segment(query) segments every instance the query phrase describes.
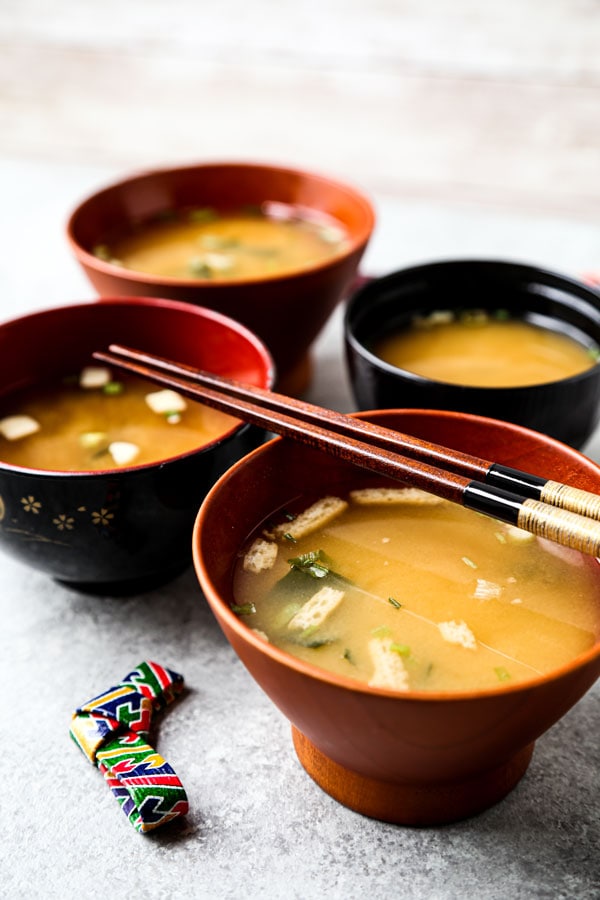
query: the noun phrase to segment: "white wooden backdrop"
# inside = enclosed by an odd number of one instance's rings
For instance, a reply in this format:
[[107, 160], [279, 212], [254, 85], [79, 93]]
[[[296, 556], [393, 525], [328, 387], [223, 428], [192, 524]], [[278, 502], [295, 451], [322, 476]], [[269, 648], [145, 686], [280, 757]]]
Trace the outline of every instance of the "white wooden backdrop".
[[162, 162], [215, 157], [264, 159], [291, 162], [349, 178], [377, 195], [556, 215], [594, 222], [600, 214], [600, 3], [596, 0], [302, 0], [292, 3], [287, 0], [117, 0], [0, 0], [0, 156], [98, 164], [124, 169]]

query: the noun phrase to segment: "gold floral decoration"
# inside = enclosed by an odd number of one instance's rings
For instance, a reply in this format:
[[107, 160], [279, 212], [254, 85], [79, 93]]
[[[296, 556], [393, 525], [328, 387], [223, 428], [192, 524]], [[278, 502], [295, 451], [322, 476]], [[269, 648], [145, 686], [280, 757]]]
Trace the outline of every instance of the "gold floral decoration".
[[110, 524], [110, 520], [114, 519], [114, 513], [109, 512], [107, 508], [102, 508], [98, 511], [91, 512], [92, 521], [94, 525], [99, 525], [106, 526]]
[[72, 530], [74, 527], [74, 518], [66, 515], [68, 514], [61, 514], [53, 519], [53, 522], [60, 531], [67, 530]]
[[42, 503], [35, 499], [34, 495], [30, 495], [21, 498], [21, 502], [23, 506], [24, 511], [29, 513], [38, 514], [42, 507]]

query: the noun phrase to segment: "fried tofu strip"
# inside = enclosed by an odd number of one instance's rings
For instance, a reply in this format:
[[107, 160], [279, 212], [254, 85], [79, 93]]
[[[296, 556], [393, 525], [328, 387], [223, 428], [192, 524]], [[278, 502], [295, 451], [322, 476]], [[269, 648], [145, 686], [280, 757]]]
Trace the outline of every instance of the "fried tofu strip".
[[341, 602], [346, 592], [325, 586], [312, 596], [292, 618], [288, 624], [288, 628], [302, 630], [319, 627]]
[[313, 532], [327, 524], [342, 513], [348, 506], [346, 500], [333, 496], [327, 496], [318, 501], [297, 516], [294, 520], [277, 525], [269, 531], [264, 532], [265, 536], [273, 540], [282, 540], [287, 533], [297, 540]]
[[441, 498], [417, 488], [367, 488], [350, 491], [350, 497], [353, 502], [359, 505], [438, 505], [446, 502]]
[[464, 621], [456, 622], [456, 620], [438, 623], [438, 628], [444, 640], [454, 644], [458, 644], [467, 649], [476, 649], [477, 643], [475, 638], [472, 632]]
[[244, 556], [243, 565], [243, 569], [248, 572], [255, 574], [271, 569], [275, 563], [278, 552], [278, 548], [277, 544], [271, 541], [267, 541], [261, 538], [257, 538], [252, 544]]
[[393, 642], [390, 638], [374, 638], [369, 641], [368, 648], [374, 667], [374, 671], [368, 683], [373, 687], [378, 687], [405, 692], [409, 690], [409, 677], [400, 655], [391, 649]]

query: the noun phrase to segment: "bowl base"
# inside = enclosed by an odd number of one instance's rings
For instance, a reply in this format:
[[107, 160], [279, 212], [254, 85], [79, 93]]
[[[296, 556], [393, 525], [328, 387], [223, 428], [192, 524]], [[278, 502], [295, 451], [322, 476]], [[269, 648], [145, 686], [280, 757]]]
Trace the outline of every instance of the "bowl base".
[[126, 597], [151, 591], [161, 587], [173, 580], [185, 571], [190, 565], [189, 560], [160, 572], [128, 579], [105, 582], [96, 582], [74, 581], [56, 578], [55, 581], [67, 588], [81, 593], [99, 596], [114, 597]]
[[463, 819], [481, 812], [503, 799], [516, 785], [526, 772], [533, 753], [534, 743], [529, 744], [506, 762], [496, 768], [463, 779], [450, 782], [424, 784], [390, 782], [369, 777], [348, 769], [330, 759], [313, 745], [302, 733], [292, 726], [292, 738], [297, 755], [304, 769], [323, 790], [340, 803], [365, 816], [392, 823], [413, 826], [428, 826], [445, 824]]
[[274, 389], [280, 393], [293, 397], [300, 398], [307, 390], [312, 382], [313, 374], [313, 362], [311, 354], [308, 351], [293, 367], [282, 374], [276, 381]]

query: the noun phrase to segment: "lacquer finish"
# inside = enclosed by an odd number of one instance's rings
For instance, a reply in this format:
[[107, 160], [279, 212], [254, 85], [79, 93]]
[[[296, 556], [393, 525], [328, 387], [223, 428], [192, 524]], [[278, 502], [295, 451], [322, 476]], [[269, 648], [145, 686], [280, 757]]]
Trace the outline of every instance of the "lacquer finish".
[[[421, 825], [448, 822], [480, 811], [501, 799], [516, 784], [527, 768], [533, 743], [577, 701], [600, 675], [600, 645], [549, 676], [521, 685], [486, 692], [458, 694], [393, 693], [330, 674], [294, 658], [260, 639], [230, 610], [233, 566], [240, 547], [253, 528], [274, 511], [305, 491], [333, 494], [353, 483], [363, 484], [368, 476], [342, 462], [278, 438], [237, 463], [209, 493], [200, 510], [194, 531], [193, 550], [196, 570], [206, 598], [232, 646], [248, 670], [293, 725], [296, 750], [308, 773], [332, 796], [361, 813], [390, 821]], [[565, 478], [582, 489], [600, 492], [600, 468], [576, 451], [545, 436], [507, 423], [449, 412], [400, 410], [362, 413], [370, 420], [433, 441], [561, 481]], [[586, 563], [599, 569], [596, 560]]]
[[344, 324], [347, 363], [355, 399], [359, 409], [406, 407], [453, 410], [492, 417], [516, 423], [548, 434], [576, 447], [582, 447], [594, 430], [600, 418], [600, 364], [579, 375], [545, 384], [520, 387], [472, 387], [435, 381], [384, 362], [372, 352], [377, 339], [409, 324], [414, 315], [424, 315], [440, 309], [505, 311], [516, 317], [536, 322], [547, 321], [559, 331], [577, 334], [595, 345], [600, 344], [600, 295], [594, 288], [563, 275], [525, 264], [500, 261], [456, 260], [426, 264], [401, 270], [368, 282], [355, 293], [348, 303]]
[[[216, 309], [245, 324], [263, 339], [274, 357], [279, 381], [285, 389], [300, 393], [310, 378], [308, 350], [353, 278], [374, 226], [374, 212], [369, 200], [352, 187], [306, 171], [274, 166], [244, 163], [208, 163], [170, 169], [160, 169], [132, 176], [89, 197], [72, 213], [67, 228], [67, 236], [72, 250], [93, 285], [101, 296], [129, 295], [167, 297]], [[245, 206], [258, 205], [266, 200], [295, 204], [330, 215], [339, 220], [348, 232], [348, 247], [336, 257], [295, 273], [234, 282], [163, 278], [116, 267], [95, 257], [91, 250], [115, 229], [167, 210], [197, 206], [238, 210]]]
[[[167, 461], [141, 466], [88, 473], [33, 471], [0, 462], [0, 548], [27, 564], [79, 588], [100, 593], [125, 593], [152, 587], [173, 577], [189, 564], [191, 532], [199, 504], [210, 487], [229, 466], [260, 442], [261, 433], [239, 422], [219, 439]], [[192, 365], [203, 365], [220, 372], [267, 388], [274, 381], [271, 358], [260, 340], [244, 327], [215, 312], [170, 301], [120, 298], [48, 309], [0, 325], [0, 383], [7, 394], [16, 387], [75, 372], [90, 362], [92, 352], [109, 344], [118, 335], [153, 352], [169, 352]]]

